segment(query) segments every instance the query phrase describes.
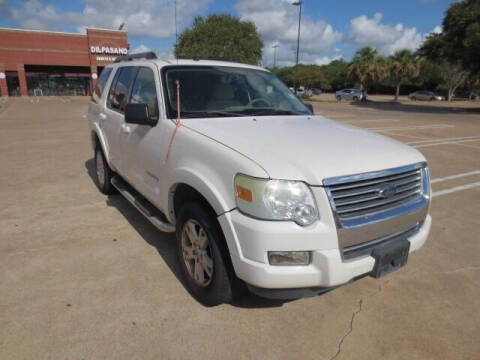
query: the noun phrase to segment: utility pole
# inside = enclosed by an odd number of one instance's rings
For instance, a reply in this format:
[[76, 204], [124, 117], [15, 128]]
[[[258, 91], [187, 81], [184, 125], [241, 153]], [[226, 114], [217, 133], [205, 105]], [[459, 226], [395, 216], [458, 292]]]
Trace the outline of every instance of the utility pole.
[[299, 54], [300, 36], [301, 23], [302, 5], [302, 0], [295, 1], [297, 2], [292, 3], [292, 5], [297, 6], [299, 6], [299, 11], [298, 30], [297, 42], [296, 59], [296, 65], [298, 65], [299, 61]]
[[271, 47], [274, 49], [274, 53], [273, 68], [276, 68], [276, 54], [277, 48], [281, 45], [277, 44], [275, 44]]
[[175, 55], [176, 51], [176, 47], [178, 44], [178, 35], [177, 18], [177, 0], [174, 0], [174, 14], [175, 32], [175, 37], [174, 54], [176, 59], [178, 64], [178, 57]]
[[178, 36], [177, 19], [177, 0], [174, 0], [174, 13], [175, 29], [175, 34], [176, 42], [175, 41], [176, 45], [178, 41]]

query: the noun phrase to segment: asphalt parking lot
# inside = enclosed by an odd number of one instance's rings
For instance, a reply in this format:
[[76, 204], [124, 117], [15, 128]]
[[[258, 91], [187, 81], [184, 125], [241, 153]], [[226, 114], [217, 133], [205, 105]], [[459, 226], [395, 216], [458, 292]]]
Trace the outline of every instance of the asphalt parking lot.
[[178, 279], [173, 236], [160, 233], [119, 195], [106, 197], [98, 192], [91, 178], [93, 164], [86, 119], [88, 99], [83, 98], [19, 98], [0, 101], [0, 359], [182, 359], [186, 358], [327, 359], [480, 359], [480, 111], [473, 111], [470, 105], [415, 103], [391, 104], [314, 102], [316, 113], [356, 126], [367, 128], [416, 147], [426, 156], [430, 166], [433, 190], [431, 235], [425, 246], [410, 257], [406, 267], [381, 279], [364, 278], [319, 296], [287, 302], [270, 301], [248, 296], [233, 304], [204, 308], [191, 297]]

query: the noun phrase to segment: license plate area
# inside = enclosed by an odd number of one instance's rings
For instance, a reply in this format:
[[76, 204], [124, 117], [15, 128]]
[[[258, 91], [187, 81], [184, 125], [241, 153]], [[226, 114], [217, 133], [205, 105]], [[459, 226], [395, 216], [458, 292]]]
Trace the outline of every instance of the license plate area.
[[378, 278], [390, 273], [402, 267], [407, 263], [410, 246], [410, 242], [406, 239], [401, 239], [403, 240], [382, 244], [374, 248], [371, 255], [375, 260], [375, 264], [371, 274], [372, 277]]

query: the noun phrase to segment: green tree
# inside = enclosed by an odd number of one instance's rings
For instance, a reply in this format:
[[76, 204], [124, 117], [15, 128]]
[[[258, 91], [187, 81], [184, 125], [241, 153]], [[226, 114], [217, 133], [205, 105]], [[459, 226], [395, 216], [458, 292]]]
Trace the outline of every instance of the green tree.
[[325, 77], [322, 71], [319, 66], [315, 65], [297, 65], [289, 75], [289, 79], [296, 87], [303, 86], [307, 89], [311, 89], [313, 87], [323, 87], [325, 84]]
[[478, 58], [480, 53], [480, 0], [464, 0], [453, 3], [447, 11], [442, 24], [443, 28], [442, 33], [430, 35], [419, 50], [420, 54], [431, 59], [438, 59], [445, 60], [475, 74], [480, 73], [480, 62]]
[[338, 90], [348, 86], [347, 79], [347, 73], [348, 63], [341, 59], [339, 60], [335, 60], [326, 65], [323, 65], [321, 68], [325, 76], [325, 83], [324, 87], [329, 90]]
[[388, 68], [389, 76], [395, 85], [395, 101], [397, 101], [400, 93], [400, 88], [403, 82], [408, 79], [415, 77], [419, 74], [420, 66], [420, 62], [413, 53], [409, 50], [397, 50], [393, 55], [388, 58]]
[[263, 42], [257, 31], [256, 27], [253, 22], [242, 21], [237, 18], [230, 15], [222, 14], [212, 14], [206, 18], [200, 17], [196, 17], [191, 29], [187, 29], [181, 34], [175, 47], [175, 56], [179, 58], [190, 58], [211, 59], [233, 61], [257, 65], [262, 57]]
[[387, 76], [387, 65], [385, 59], [378, 55], [378, 50], [368, 46], [357, 50], [351, 64], [348, 66], [347, 73], [347, 79], [353, 82], [356, 82], [360, 84], [360, 90], [367, 91], [369, 86], [370, 85], [383, 79]]

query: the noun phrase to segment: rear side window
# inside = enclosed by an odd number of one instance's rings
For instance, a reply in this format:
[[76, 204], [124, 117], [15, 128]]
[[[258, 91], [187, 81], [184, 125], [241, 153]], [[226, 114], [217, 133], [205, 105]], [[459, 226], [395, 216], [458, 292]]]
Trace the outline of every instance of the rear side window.
[[102, 71], [102, 72], [98, 80], [93, 93], [92, 96], [93, 101], [98, 102], [100, 99], [102, 95], [105, 86], [110, 75], [112, 71], [112, 69], [111, 68], [107, 68]]
[[134, 73], [134, 67], [121, 67], [118, 71], [110, 89], [108, 101], [108, 106], [113, 109], [123, 112], [126, 104], [129, 91], [132, 81]]
[[138, 71], [135, 81], [133, 85], [131, 94], [130, 103], [139, 104], [146, 104], [148, 107], [149, 115], [153, 118], [158, 118], [158, 101], [154, 75], [153, 71], [149, 68], [145, 67], [141, 67]]

